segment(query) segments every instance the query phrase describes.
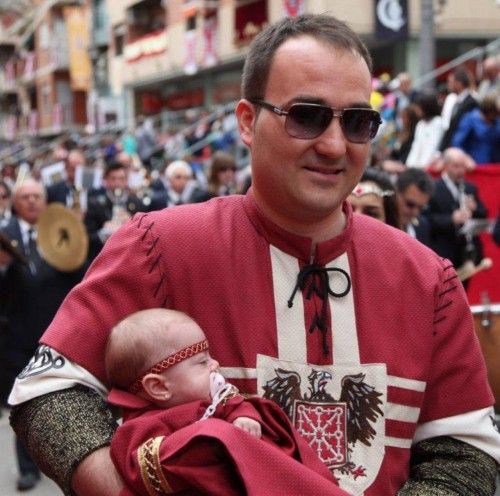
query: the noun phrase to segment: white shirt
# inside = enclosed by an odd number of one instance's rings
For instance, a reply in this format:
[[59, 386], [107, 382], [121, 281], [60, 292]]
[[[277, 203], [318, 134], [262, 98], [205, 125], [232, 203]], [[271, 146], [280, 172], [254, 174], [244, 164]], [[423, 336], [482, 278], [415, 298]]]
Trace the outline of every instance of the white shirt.
[[436, 116], [428, 121], [421, 119], [416, 126], [414, 139], [406, 163], [407, 167], [425, 168], [429, 165], [438, 149], [444, 130], [441, 116]]

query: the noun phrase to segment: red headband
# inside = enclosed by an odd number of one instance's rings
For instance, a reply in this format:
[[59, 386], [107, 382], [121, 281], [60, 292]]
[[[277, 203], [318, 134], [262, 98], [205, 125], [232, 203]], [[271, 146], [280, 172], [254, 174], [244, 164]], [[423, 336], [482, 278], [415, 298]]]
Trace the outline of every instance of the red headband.
[[130, 393], [136, 394], [142, 387], [142, 380], [144, 376], [150, 373], [160, 374], [162, 372], [168, 369], [178, 363], [208, 349], [209, 345], [207, 340], [203, 340], [174, 353], [163, 359], [148, 370], [128, 388]]

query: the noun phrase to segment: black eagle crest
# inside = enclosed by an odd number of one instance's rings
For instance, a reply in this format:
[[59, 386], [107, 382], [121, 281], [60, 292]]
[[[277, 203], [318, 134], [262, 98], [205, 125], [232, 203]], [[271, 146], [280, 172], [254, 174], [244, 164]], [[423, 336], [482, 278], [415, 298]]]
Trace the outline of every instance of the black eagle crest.
[[307, 392], [303, 397], [301, 391], [301, 379], [298, 373], [280, 368], [276, 368], [274, 377], [263, 386], [265, 398], [275, 401], [285, 412], [292, 419], [295, 400], [330, 403], [341, 402], [346, 404], [347, 414], [347, 437], [349, 444], [355, 445], [359, 441], [367, 446], [371, 446], [371, 441], [375, 436], [376, 432], [372, 425], [384, 413], [381, 409], [382, 401], [380, 400], [381, 394], [365, 381], [366, 374], [345, 375], [341, 381], [341, 391], [340, 398], [336, 399], [325, 390], [326, 386], [332, 379], [332, 374], [326, 371], [312, 369], [308, 377], [309, 384]]

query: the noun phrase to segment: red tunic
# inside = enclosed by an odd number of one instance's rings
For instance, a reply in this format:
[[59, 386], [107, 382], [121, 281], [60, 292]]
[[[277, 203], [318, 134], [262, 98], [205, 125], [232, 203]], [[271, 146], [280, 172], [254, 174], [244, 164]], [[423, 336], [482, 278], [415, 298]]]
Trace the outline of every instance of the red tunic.
[[[198, 422], [210, 402], [197, 401], [167, 409], [159, 409], [126, 392], [112, 390], [109, 396], [110, 403], [137, 409], [128, 411], [123, 425], [119, 427], [112, 440], [110, 455], [128, 487], [121, 495], [167, 494], [185, 491], [189, 494], [202, 494], [230, 496], [276, 494], [286, 494], [290, 496], [301, 496], [308, 494], [347, 496], [335, 483], [331, 474], [304, 440], [292, 427], [287, 417], [274, 402], [255, 397], [245, 400], [239, 395], [218, 406], [213, 417]], [[232, 425], [233, 420], [243, 415], [259, 422], [262, 428], [262, 438], [258, 439]], [[160, 490], [155, 481], [160, 481]]]
[[[313, 443], [328, 422], [330, 441], [316, 449], [347, 492], [366, 495], [395, 494], [408, 477], [410, 449], [417, 427], [487, 407], [494, 404], [465, 294], [451, 265], [409, 236], [367, 216], [354, 215], [346, 204], [347, 226], [341, 234], [316, 246], [315, 263], [324, 268], [339, 268], [348, 274], [352, 284], [344, 297], [327, 296], [327, 309], [321, 296], [309, 286], [292, 296], [300, 269], [311, 262], [312, 241], [286, 232], [262, 216], [250, 191], [247, 195], [218, 198], [205, 203], [137, 215], [110, 239], [80, 285], [66, 299], [41, 341], [87, 369], [105, 384], [104, 352], [109, 330], [122, 318], [140, 309], [163, 307], [181, 310], [194, 318], [205, 331], [213, 354], [221, 364], [223, 375], [241, 391], [278, 398], [302, 433]], [[337, 295], [346, 290], [346, 279], [341, 272], [329, 272], [330, 285]], [[352, 428], [353, 415], [366, 413], [358, 430]], [[326, 319], [325, 333], [314, 328], [319, 314]], [[328, 408], [314, 407], [315, 399], [328, 402]], [[441, 435], [456, 434], [452, 427], [440, 431]], [[354, 390], [358, 402], [344, 400]]]

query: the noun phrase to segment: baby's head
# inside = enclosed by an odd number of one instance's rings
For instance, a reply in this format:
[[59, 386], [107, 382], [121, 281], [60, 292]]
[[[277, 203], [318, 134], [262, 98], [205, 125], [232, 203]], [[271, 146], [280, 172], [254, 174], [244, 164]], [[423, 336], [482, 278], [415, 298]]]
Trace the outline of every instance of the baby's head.
[[195, 321], [182, 312], [163, 309], [150, 309], [137, 312], [125, 318], [112, 329], [106, 349], [105, 361], [108, 378], [112, 386], [133, 392], [163, 407], [169, 407], [197, 400], [210, 400], [210, 373], [218, 368], [218, 362], [210, 357], [206, 338], [202, 330]]

